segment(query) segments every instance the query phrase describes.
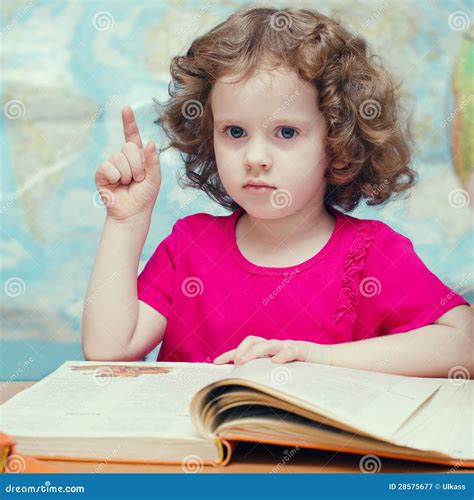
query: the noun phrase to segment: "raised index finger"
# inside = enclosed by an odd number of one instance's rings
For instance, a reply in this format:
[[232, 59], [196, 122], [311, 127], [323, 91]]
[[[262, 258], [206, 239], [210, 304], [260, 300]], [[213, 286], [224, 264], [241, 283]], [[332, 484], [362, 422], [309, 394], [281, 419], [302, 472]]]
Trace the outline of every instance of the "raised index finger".
[[136, 144], [140, 148], [138, 149], [143, 149], [143, 145], [141, 139], [138, 127], [132, 108], [127, 106], [122, 109], [122, 118], [125, 142], [132, 142]]

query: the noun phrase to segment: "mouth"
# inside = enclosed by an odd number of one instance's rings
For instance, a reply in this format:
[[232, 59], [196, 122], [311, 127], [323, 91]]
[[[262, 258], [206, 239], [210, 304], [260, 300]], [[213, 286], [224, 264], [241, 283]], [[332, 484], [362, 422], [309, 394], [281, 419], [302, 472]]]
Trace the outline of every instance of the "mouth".
[[250, 193], [267, 193], [272, 191], [276, 189], [276, 187], [264, 184], [247, 184], [243, 186], [245, 190]]
[[264, 187], [269, 188], [276, 189], [275, 187], [260, 179], [256, 179], [255, 181], [250, 181], [244, 184], [243, 188], [252, 187]]

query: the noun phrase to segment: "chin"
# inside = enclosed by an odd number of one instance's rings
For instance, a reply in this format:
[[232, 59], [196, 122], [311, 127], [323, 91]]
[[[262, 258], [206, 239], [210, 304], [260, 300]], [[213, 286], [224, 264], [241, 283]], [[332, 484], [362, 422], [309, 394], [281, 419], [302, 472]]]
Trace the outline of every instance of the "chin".
[[269, 220], [279, 219], [291, 215], [295, 211], [293, 207], [289, 206], [282, 208], [280, 208], [273, 206], [268, 202], [264, 204], [238, 202], [241, 207], [250, 215], [255, 218]]

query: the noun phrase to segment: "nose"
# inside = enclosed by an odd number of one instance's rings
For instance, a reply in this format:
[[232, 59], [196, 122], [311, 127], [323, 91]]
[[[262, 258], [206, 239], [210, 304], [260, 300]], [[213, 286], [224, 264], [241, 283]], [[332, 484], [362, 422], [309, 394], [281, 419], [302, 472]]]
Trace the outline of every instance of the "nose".
[[265, 139], [256, 135], [247, 142], [247, 147], [245, 153], [244, 162], [246, 169], [251, 170], [263, 168], [265, 170], [270, 169], [272, 165], [272, 161], [266, 143]]

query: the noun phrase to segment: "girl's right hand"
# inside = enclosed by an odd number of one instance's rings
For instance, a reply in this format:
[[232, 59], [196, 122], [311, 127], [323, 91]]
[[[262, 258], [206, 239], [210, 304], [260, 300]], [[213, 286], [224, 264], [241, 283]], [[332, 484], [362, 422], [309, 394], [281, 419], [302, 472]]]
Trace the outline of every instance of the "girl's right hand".
[[107, 216], [119, 222], [124, 222], [136, 216], [150, 216], [157, 198], [161, 184], [161, 176], [160, 163], [154, 142], [150, 141], [143, 147], [137, 123], [132, 109], [127, 106], [122, 109], [122, 118], [125, 140], [125, 144], [120, 152], [113, 154], [109, 160], [100, 164], [95, 175], [95, 183], [103, 202], [107, 209]]

